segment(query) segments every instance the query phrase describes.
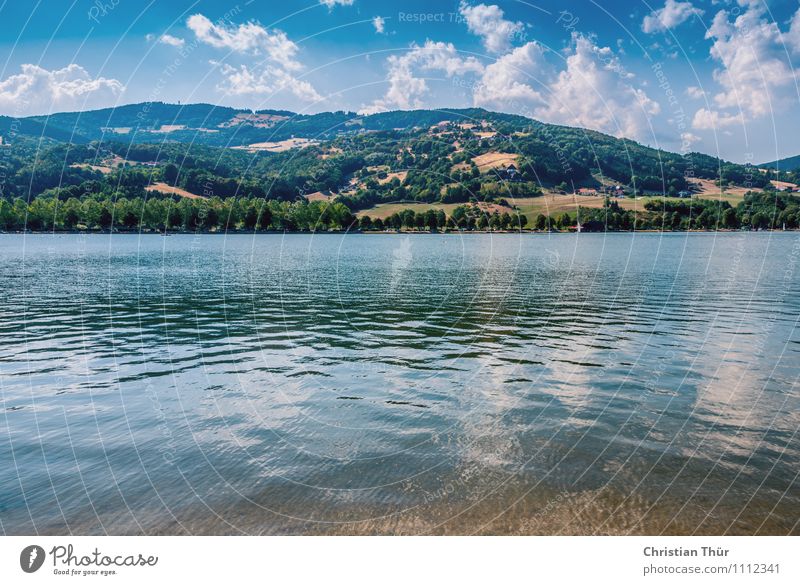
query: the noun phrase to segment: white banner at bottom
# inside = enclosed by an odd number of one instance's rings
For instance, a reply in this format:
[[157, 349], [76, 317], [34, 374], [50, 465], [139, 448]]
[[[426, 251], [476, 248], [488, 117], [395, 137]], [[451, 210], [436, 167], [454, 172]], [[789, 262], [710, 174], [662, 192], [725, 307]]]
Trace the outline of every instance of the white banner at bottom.
[[348, 584], [439, 583], [575, 582], [626, 583], [800, 583], [798, 542], [795, 537], [261, 537], [239, 536], [209, 537], [0, 537], [0, 584], [44, 583], [187, 583], [195, 579], [203, 583], [233, 583], [251, 582]]

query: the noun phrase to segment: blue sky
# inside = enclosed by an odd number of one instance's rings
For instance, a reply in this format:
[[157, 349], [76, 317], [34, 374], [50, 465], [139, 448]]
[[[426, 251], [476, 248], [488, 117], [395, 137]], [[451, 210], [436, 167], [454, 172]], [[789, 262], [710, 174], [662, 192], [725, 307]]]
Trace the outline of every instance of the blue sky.
[[530, 116], [544, 121], [596, 129], [674, 151], [700, 150], [740, 162], [759, 162], [800, 153], [800, 95], [794, 64], [800, 61], [800, 7], [797, 0], [675, 0], [583, 2], [460, 1], [286, 0], [279, 2], [135, 2], [127, 0], [84, 0], [23, 3], [0, 0], [2, 67], [0, 71], [0, 113], [15, 116], [101, 107], [152, 100], [213, 103], [255, 109], [271, 108], [307, 112], [344, 109], [365, 112], [415, 108], [478, 106]]

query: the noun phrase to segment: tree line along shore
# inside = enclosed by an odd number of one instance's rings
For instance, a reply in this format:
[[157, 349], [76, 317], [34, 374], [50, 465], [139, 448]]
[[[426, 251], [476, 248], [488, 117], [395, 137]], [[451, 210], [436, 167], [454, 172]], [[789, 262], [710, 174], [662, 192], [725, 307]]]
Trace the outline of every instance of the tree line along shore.
[[0, 199], [0, 232], [80, 232], [103, 231], [187, 232], [278, 231], [316, 232], [353, 230], [368, 231], [551, 231], [555, 230], [610, 231], [653, 230], [664, 231], [797, 229], [800, 224], [800, 197], [787, 194], [751, 192], [734, 207], [727, 201], [696, 199], [686, 200], [652, 199], [645, 202], [642, 210], [625, 210], [613, 199], [606, 199], [602, 208], [577, 207], [574, 211], [548, 215], [540, 213], [530, 217], [518, 211], [490, 212], [474, 202], [456, 206], [448, 213], [441, 209], [429, 209], [419, 212], [409, 209], [402, 209], [385, 218], [372, 218], [367, 213], [357, 218], [345, 204], [334, 201], [285, 201], [248, 197], [190, 199], [174, 197], [131, 198], [89, 197], [65, 199], [38, 197], [28, 202], [23, 199]]

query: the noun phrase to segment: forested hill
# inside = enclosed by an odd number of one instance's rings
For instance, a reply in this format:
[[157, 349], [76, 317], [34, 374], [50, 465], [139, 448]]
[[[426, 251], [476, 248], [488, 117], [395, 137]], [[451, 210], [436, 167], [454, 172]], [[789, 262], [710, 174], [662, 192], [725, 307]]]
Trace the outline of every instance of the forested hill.
[[[241, 146], [264, 141], [278, 141], [293, 137], [328, 139], [341, 135], [367, 131], [396, 130], [427, 127], [445, 121], [465, 121], [491, 118], [518, 127], [526, 126], [531, 120], [519, 116], [491, 113], [481, 109], [396, 111], [364, 116], [351, 112], [337, 111], [308, 115], [279, 110], [262, 110], [254, 111], [204, 104], [181, 105], [150, 102], [82, 112], [72, 112], [22, 118], [23, 125], [15, 130], [18, 134], [34, 137], [44, 136], [80, 144], [99, 140], [143, 143], [168, 141], [187, 142], [226, 147]], [[0, 136], [7, 135], [14, 119], [0, 115]]]
[[763, 168], [769, 168], [776, 169], [782, 172], [787, 172], [800, 170], [800, 154], [795, 156], [789, 157], [760, 165], [759, 166]]
[[[578, 174], [591, 158], [610, 163], [612, 158], [635, 163], [638, 158], [659, 160], [666, 165], [685, 166], [684, 159], [692, 159], [706, 176], [709, 170], [718, 173], [720, 163], [715, 157], [694, 153], [684, 156], [648, 148], [629, 140], [619, 139], [597, 132], [576, 128], [541, 123], [522, 116], [490, 112], [479, 108], [397, 111], [361, 116], [355, 113], [339, 111], [307, 115], [279, 110], [264, 110], [254, 111], [204, 104], [168, 104], [160, 102], [147, 102], [97, 110], [37, 116], [16, 120], [0, 115], [0, 136], [7, 141], [15, 135], [50, 138], [84, 145], [93, 141], [140, 143], [175, 142], [227, 147], [245, 146], [266, 141], [276, 142], [295, 137], [323, 140], [360, 132], [423, 129], [448, 121], [462, 123], [489, 122], [495, 132], [522, 146], [536, 146], [529, 154], [542, 156], [541, 152], [533, 151], [548, 149], [557, 153], [562, 168], [568, 170], [570, 162], [576, 162]], [[513, 140], [527, 137], [531, 140]]]
[[[254, 111], [204, 104], [179, 105], [151, 102], [83, 112], [58, 113], [48, 116], [36, 116], [23, 119], [26, 125], [19, 132], [32, 136], [41, 134], [41, 129], [46, 128], [45, 135], [58, 139], [71, 136], [74, 143], [85, 143], [96, 140], [128, 141], [137, 143], [171, 141], [231, 147], [266, 141], [278, 141], [293, 137], [321, 139], [366, 130], [406, 129], [419, 126], [429, 126], [445, 120], [468, 118], [475, 115], [482, 117], [487, 113], [481, 110], [460, 110], [402, 111], [364, 116], [351, 112], [327, 112], [309, 115], [280, 110], [262, 110]], [[0, 118], [0, 136], [10, 123], [10, 118]]]
[[0, 118], [0, 171], [4, 176], [3, 198], [48, 196], [67, 197], [102, 196], [141, 197], [154, 183], [164, 183], [196, 195], [262, 197], [287, 201], [310, 196], [334, 197], [354, 211], [385, 201], [458, 203], [476, 199], [488, 201], [502, 197], [536, 197], [546, 188], [558, 191], [623, 189], [626, 195], [649, 194], [677, 195], [693, 187], [693, 178], [756, 189], [767, 185], [767, 174], [750, 167], [730, 163], [699, 153], [679, 155], [589, 130], [546, 124], [525, 117], [474, 109], [399, 111], [363, 116], [350, 112], [331, 112], [308, 115], [276, 110], [248, 111], [203, 104], [181, 105], [148, 102], [109, 109], [20, 119]]

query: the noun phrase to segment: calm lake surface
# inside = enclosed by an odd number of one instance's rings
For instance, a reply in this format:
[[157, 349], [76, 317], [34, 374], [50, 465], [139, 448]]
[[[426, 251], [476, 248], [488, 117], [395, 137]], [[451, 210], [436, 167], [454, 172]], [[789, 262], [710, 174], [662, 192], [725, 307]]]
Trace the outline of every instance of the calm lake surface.
[[19, 533], [487, 534], [783, 534], [800, 532], [800, 334], [800, 234], [796, 233], [731, 233], [723, 234], [406, 235], [142, 235], [0, 235], [0, 531]]

